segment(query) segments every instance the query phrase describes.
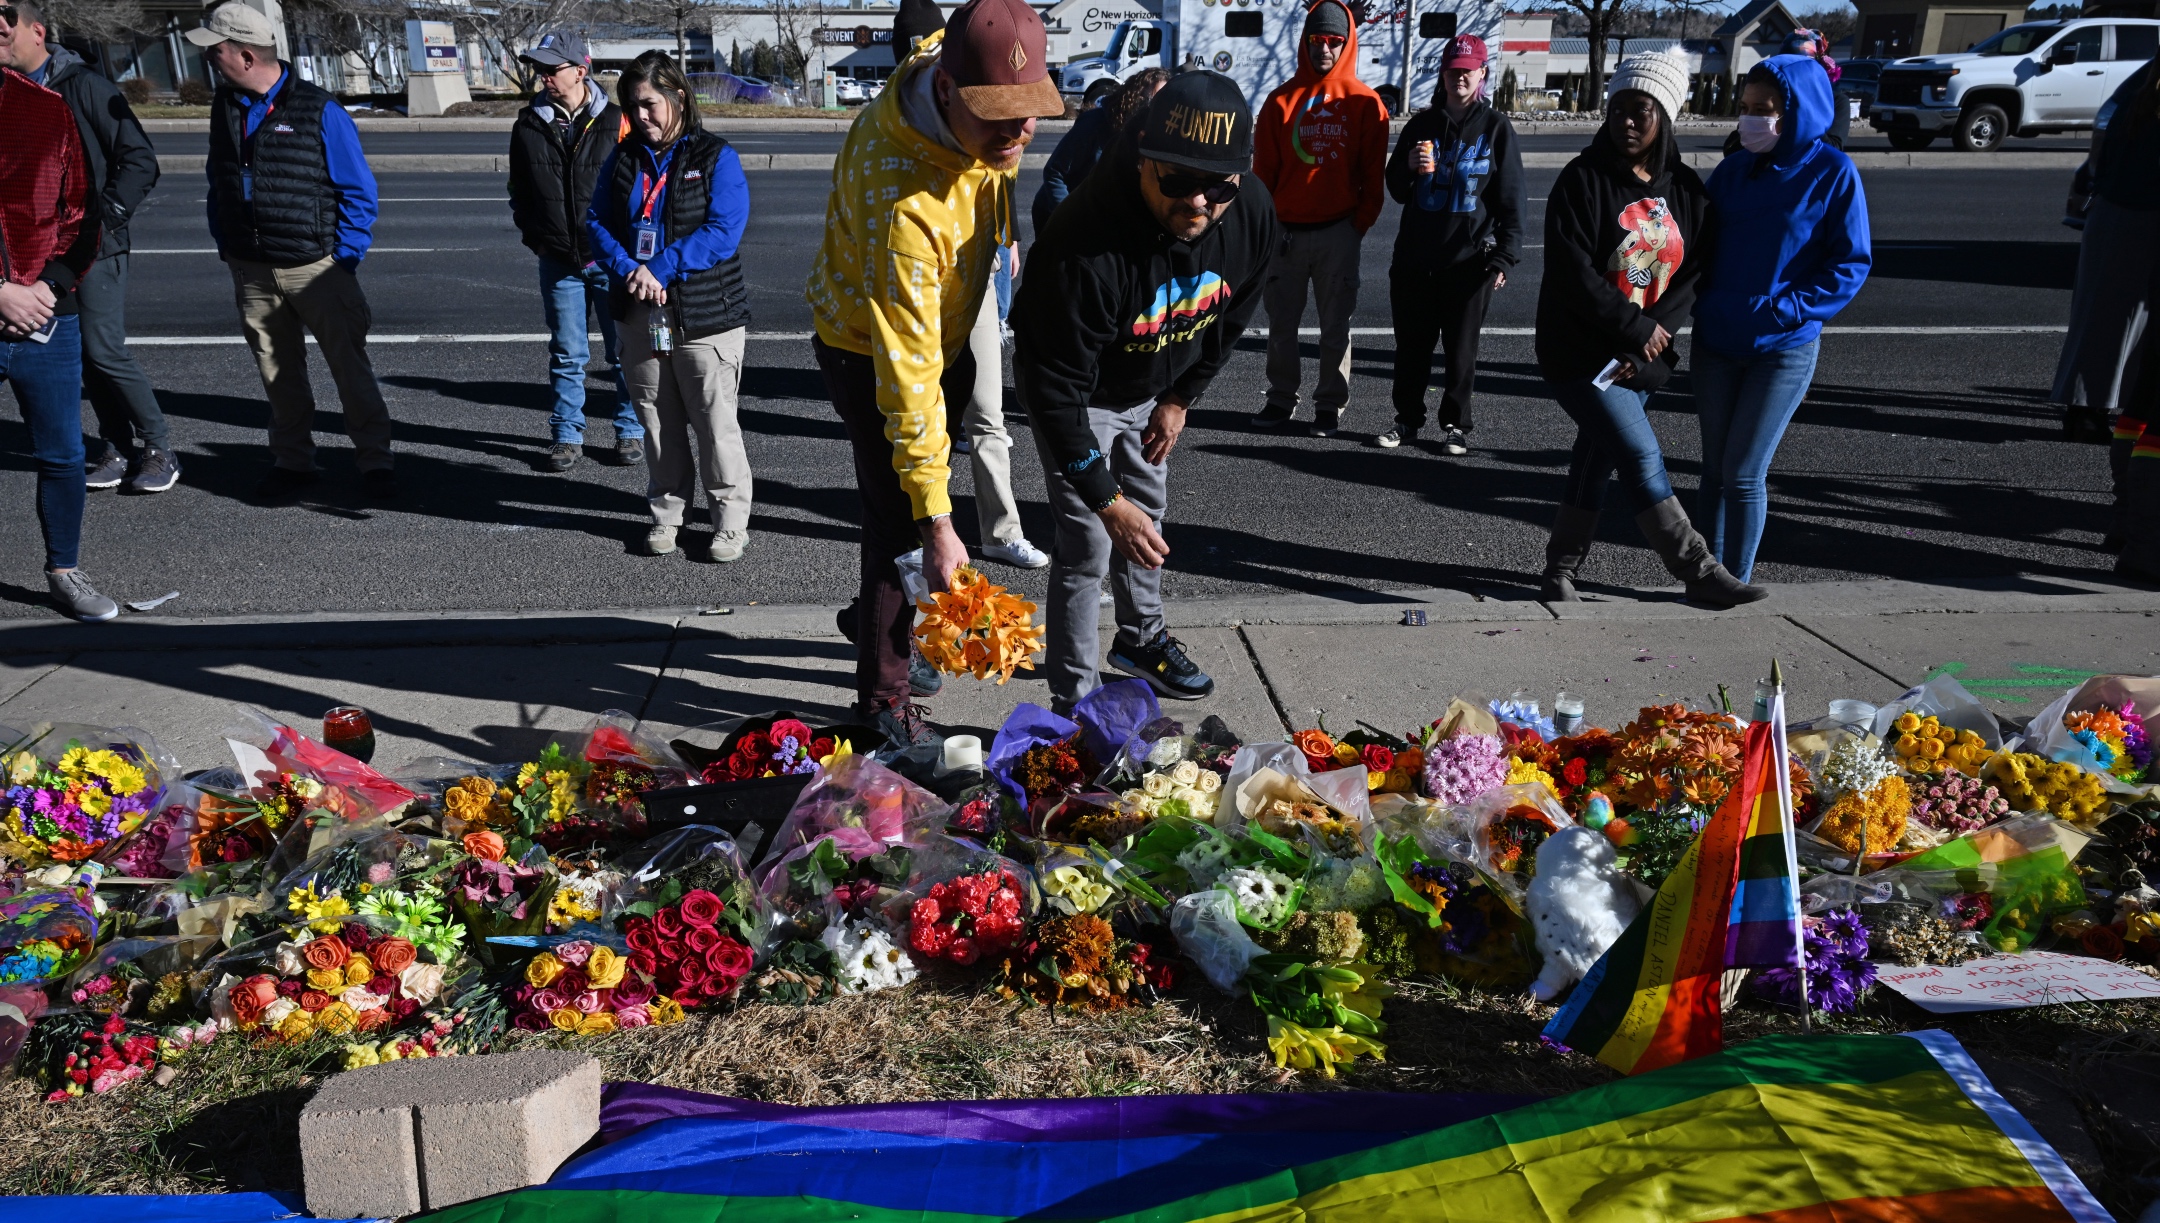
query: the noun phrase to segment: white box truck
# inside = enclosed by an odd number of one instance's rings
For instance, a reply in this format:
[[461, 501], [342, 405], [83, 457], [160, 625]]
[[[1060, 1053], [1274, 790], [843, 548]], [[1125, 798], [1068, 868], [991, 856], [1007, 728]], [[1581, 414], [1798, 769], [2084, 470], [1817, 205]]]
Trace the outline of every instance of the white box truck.
[[[1163, 0], [1164, 17], [1121, 21], [1101, 54], [1070, 61], [1057, 72], [1060, 91], [1075, 102], [1091, 106], [1129, 77], [1149, 67], [1175, 68], [1188, 57], [1237, 81], [1254, 107], [1296, 71], [1299, 35], [1309, 6], [1301, 0]], [[1375, 0], [1349, 6], [1360, 17], [1358, 77], [1377, 91], [1393, 116], [1403, 114], [1405, 97], [1414, 109], [1429, 104], [1437, 83], [1440, 60], [1447, 39], [1458, 33], [1477, 35], [1497, 54], [1505, 8], [1498, 0]], [[1407, 43], [1411, 69], [1405, 81], [1404, 58]]]

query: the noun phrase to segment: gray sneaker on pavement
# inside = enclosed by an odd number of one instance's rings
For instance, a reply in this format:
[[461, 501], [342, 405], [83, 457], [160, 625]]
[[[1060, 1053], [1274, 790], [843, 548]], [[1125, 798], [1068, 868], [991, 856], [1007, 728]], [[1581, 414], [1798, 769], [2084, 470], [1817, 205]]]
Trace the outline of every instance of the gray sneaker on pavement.
[[714, 535], [709, 548], [709, 560], [718, 563], [730, 563], [740, 559], [745, 553], [748, 537], [746, 532], [737, 530], [720, 530]]
[[118, 487], [126, 476], [128, 465], [126, 458], [117, 447], [108, 442], [104, 444], [103, 450], [86, 464], [86, 487], [90, 489], [109, 489]]
[[656, 525], [648, 529], [644, 542], [645, 554], [653, 556], [661, 556], [673, 553], [677, 547], [677, 528], [663, 525]]
[[106, 622], [115, 619], [120, 611], [115, 602], [99, 593], [79, 568], [58, 572], [48, 572], [48, 583], [54, 605], [65, 615], [86, 623]]
[[144, 453], [132, 474], [127, 479], [125, 488], [128, 493], [151, 494], [167, 491], [175, 486], [181, 475], [181, 467], [175, 454], [168, 450], [149, 448]]
[[645, 462], [645, 447], [643, 438], [618, 439], [615, 452], [617, 466], [636, 466]]
[[577, 464], [582, 456], [582, 446], [577, 443], [556, 443], [550, 447], [545, 464], [548, 469], [557, 472], [567, 471]]

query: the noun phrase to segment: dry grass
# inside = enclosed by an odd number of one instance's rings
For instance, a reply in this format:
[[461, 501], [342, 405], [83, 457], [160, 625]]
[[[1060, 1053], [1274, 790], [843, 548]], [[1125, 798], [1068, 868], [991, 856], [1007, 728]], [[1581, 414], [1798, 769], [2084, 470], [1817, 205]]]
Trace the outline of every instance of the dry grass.
[[[1098, 1015], [1017, 1005], [965, 984], [925, 981], [907, 989], [807, 1008], [759, 1005], [593, 1041], [531, 1037], [593, 1052], [611, 1080], [633, 1080], [796, 1105], [894, 1101], [1174, 1093], [1358, 1090], [1556, 1095], [1613, 1080], [1614, 1073], [1585, 1056], [1554, 1052], [1537, 1039], [1552, 1011], [1526, 999], [1424, 980], [1406, 983], [1387, 1007], [1389, 1062], [1361, 1061], [1334, 1079], [1275, 1070], [1265, 1053], [1263, 1023], [1251, 1006], [1195, 984], [1160, 1006]], [[164, 1088], [136, 1084], [102, 1097], [49, 1106], [19, 1077], [0, 1084], [0, 1193], [168, 1193], [298, 1188], [296, 1117], [336, 1042], [294, 1051], [227, 1039]], [[1966, 1017], [1935, 1017], [1879, 990], [1857, 1014], [1815, 1024], [1818, 1031], [1897, 1031], [1944, 1026], [1981, 1056], [2016, 1062], [2073, 1092], [2131, 1058], [2160, 1061], [2160, 1004], [2071, 1005]], [[2155, 1162], [2150, 1125], [2096, 1102], [2090, 1110], [2106, 1198], [2127, 1202]], [[1799, 1029], [1797, 1019], [1747, 1003], [1727, 1017], [1730, 1042]]]

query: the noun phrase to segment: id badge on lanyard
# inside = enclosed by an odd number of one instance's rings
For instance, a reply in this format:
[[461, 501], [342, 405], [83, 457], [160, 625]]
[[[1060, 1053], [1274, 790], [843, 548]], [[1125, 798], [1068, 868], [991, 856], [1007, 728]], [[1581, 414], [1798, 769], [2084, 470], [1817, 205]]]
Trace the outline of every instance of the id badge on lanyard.
[[[668, 179], [668, 166], [663, 162], [657, 180], [652, 181], [644, 193], [643, 206], [638, 217], [633, 220], [632, 225], [635, 236], [635, 259], [641, 263], [648, 262], [658, 254], [661, 246], [662, 218], [655, 215], [656, 207], [665, 190]], [[672, 150], [667, 161], [672, 161]]]

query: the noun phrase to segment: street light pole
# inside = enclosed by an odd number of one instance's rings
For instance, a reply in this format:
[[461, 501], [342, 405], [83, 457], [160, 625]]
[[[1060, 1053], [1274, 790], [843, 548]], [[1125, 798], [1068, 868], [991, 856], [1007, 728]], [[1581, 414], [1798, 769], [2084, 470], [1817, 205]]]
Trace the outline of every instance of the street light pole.
[[1414, 31], [1417, 17], [1416, 0], [1405, 0], [1401, 42], [1402, 47], [1401, 83], [1398, 106], [1402, 113], [1406, 114], [1411, 110], [1412, 58]]

